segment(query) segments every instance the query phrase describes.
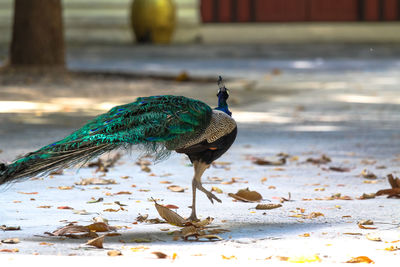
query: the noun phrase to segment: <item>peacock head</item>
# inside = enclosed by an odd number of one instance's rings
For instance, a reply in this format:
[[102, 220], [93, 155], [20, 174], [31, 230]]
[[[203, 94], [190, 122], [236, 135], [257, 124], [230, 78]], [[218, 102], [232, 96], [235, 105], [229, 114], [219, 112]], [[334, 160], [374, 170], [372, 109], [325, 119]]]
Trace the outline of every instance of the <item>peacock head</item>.
[[217, 94], [218, 100], [218, 106], [216, 109], [224, 112], [230, 116], [233, 114], [229, 111], [227, 102], [226, 102], [229, 97], [229, 91], [225, 86], [222, 80], [222, 77], [220, 76], [219, 75], [218, 84], [219, 89]]

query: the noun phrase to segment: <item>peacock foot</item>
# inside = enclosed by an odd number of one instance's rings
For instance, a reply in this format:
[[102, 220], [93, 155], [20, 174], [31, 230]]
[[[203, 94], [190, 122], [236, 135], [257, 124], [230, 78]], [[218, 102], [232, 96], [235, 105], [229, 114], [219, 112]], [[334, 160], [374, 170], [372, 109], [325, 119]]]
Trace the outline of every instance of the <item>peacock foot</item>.
[[187, 221], [188, 220], [192, 222], [196, 222], [200, 221], [197, 217], [195, 213], [191, 212], [193, 213], [188, 217]]
[[214, 204], [213, 200], [215, 200], [220, 203], [223, 202], [218, 198], [214, 195], [214, 194], [209, 191], [203, 191], [211, 202], [213, 204]]

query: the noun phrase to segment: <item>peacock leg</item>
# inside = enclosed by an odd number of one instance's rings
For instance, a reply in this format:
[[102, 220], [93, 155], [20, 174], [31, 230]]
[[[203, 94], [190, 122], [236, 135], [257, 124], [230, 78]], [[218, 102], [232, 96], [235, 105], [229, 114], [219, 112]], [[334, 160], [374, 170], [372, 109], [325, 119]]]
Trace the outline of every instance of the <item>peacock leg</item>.
[[204, 172], [209, 166], [210, 165], [200, 161], [195, 161], [193, 162], [194, 170], [194, 176], [192, 182], [192, 191], [193, 189], [192, 196], [192, 212], [189, 218], [189, 220], [196, 221], [198, 220], [196, 214], [196, 189], [200, 190], [201, 191], [206, 194], [206, 195], [213, 204], [213, 200], [215, 200], [219, 202], [221, 202], [221, 200], [219, 199], [213, 194], [209, 191], [206, 190], [203, 186], [201, 180], [201, 178]]

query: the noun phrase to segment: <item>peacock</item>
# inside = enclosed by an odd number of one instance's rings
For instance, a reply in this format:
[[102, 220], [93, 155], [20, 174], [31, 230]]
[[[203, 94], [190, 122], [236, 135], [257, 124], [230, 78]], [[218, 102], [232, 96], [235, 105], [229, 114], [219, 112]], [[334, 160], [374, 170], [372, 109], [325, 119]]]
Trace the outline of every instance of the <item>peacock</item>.
[[137, 98], [135, 102], [114, 107], [109, 111], [91, 120], [85, 125], [63, 139], [43, 147], [38, 150], [27, 154], [17, 159], [8, 165], [0, 162], [0, 185], [26, 178], [49, 173], [50, 171], [84, 163], [104, 153], [120, 148], [129, 148], [134, 144], [147, 153], [154, 153], [157, 159], [164, 159], [172, 151], [187, 154], [194, 168], [194, 176], [192, 180], [192, 202], [190, 220], [197, 221], [196, 208], [196, 190], [202, 191], [212, 203], [222, 201], [203, 187], [201, 177], [211, 163], [225, 153], [236, 139], [237, 131], [237, 125], [228, 107], [227, 100], [229, 96], [229, 91], [224, 85], [220, 75], [218, 82], [218, 106], [213, 109], [203, 102], [182, 96], [164, 95]]

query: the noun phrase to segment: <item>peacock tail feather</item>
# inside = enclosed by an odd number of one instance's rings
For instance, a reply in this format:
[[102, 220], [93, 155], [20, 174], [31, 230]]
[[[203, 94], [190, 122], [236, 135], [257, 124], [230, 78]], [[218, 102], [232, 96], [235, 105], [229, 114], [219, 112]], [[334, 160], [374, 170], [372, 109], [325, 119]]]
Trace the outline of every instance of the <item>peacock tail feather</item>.
[[104, 153], [119, 148], [128, 148], [134, 145], [140, 145], [146, 152], [155, 154], [158, 159], [166, 157], [170, 151], [178, 149], [202, 134], [210, 122], [212, 110], [208, 105], [200, 101], [180, 96], [165, 95], [161, 96], [140, 97], [135, 102], [115, 107], [108, 112], [93, 119], [81, 128], [63, 139], [21, 157], [9, 165], [0, 165], [0, 184], [45, 173], [57, 169], [64, 168], [87, 161]]

